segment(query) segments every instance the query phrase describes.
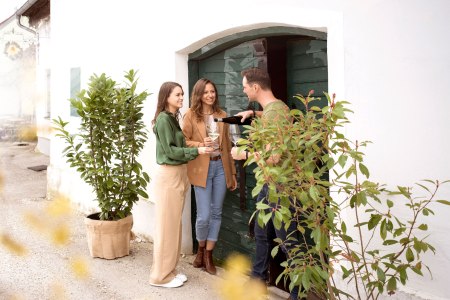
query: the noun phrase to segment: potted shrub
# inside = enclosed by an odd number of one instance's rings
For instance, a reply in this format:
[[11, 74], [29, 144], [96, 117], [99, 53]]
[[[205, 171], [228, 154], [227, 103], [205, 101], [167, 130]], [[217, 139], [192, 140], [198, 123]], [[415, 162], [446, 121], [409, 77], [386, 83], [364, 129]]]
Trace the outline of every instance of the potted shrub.
[[58, 133], [56, 135], [64, 140], [67, 146], [63, 151], [68, 163], [80, 173], [82, 179], [92, 187], [100, 212], [89, 215], [86, 219], [88, 243], [91, 256], [111, 259], [128, 255], [133, 220], [131, 214], [134, 203], [138, 201], [139, 196], [148, 198], [145, 189], [150, 179], [147, 173], [143, 172], [142, 166], [137, 159], [147, 139], [147, 132], [142, 119], [143, 115], [142, 111], [143, 103], [149, 94], [146, 92], [136, 93], [137, 84], [136, 73], [133, 69], [125, 74], [124, 86], [120, 86], [113, 80], [104, 74], [91, 76], [88, 89], [80, 92], [75, 99], [70, 99], [71, 104], [76, 110], [80, 118], [80, 124], [79, 133], [71, 134], [66, 129], [68, 122], [64, 121], [59, 117], [53, 120], [54, 127]]
[[[424, 180], [411, 187], [398, 186], [393, 189], [383, 184], [369, 180], [370, 172], [364, 161], [364, 150], [369, 141], [351, 141], [340, 131], [349, 121], [345, 114], [351, 112], [346, 101], [335, 101], [335, 97], [324, 93], [328, 104], [320, 109], [318, 98], [312, 97], [312, 90], [307, 97], [297, 96], [301, 109], [290, 110], [294, 122], [288, 123], [275, 120], [269, 124], [263, 124], [258, 118], [247, 128], [248, 138], [239, 140], [240, 148], [251, 152], [247, 164], [256, 162], [255, 175], [257, 183], [253, 191], [253, 197], [260, 191], [264, 182], [269, 184], [269, 200], [278, 204], [274, 209], [264, 203], [257, 203], [259, 224], [267, 223], [273, 215], [274, 226], [288, 228], [290, 223], [296, 221], [298, 230], [285, 241], [275, 240], [278, 244], [271, 250], [274, 257], [279, 251], [282, 243], [296, 242], [299, 246], [289, 251], [287, 260], [282, 263], [284, 270], [276, 280], [290, 280], [289, 288], [300, 287], [300, 297], [327, 299], [378, 299], [382, 294], [394, 295], [400, 284], [405, 285], [410, 275], [414, 273], [423, 276], [426, 270], [431, 272], [426, 263], [426, 258], [423, 254], [429, 252], [435, 253], [435, 249], [427, 240], [428, 225], [424, 219], [435, 214], [432, 209], [437, 204], [450, 205], [450, 201], [438, 199], [438, 189], [450, 181]], [[268, 158], [276, 153], [281, 156], [280, 164], [267, 164]], [[272, 146], [271, 151], [265, 151], [268, 143]], [[254, 152], [258, 152], [260, 159], [256, 159]]]

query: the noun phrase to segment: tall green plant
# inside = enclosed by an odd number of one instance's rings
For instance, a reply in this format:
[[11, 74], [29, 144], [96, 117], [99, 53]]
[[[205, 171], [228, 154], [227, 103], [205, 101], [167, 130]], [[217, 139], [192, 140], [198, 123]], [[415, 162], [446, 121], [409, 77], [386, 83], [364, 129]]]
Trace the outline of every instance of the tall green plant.
[[[348, 121], [345, 113], [352, 112], [347, 108], [348, 102], [339, 101], [325, 93], [329, 105], [322, 108], [315, 106], [317, 98], [296, 96], [305, 109], [291, 111], [293, 123], [275, 121], [263, 124], [258, 119], [248, 128], [248, 139], [240, 140], [241, 148], [260, 155], [251, 155], [247, 163], [257, 163], [255, 171], [257, 183], [252, 193], [255, 197], [266, 183], [269, 187], [269, 201], [278, 204], [274, 210], [264, 203], [257, 203], [258, 223], [267, 223], [274, 214], [274, 226], [288, 228], [291, 222], [296, 221], [298, 231], [291, 234], [286, 241], [276, 240], [279, 244], [272, 251], [272, 256], [276, 255], [282, 243], [295, 243], [299, 246], [291, 250], [286, 261], [282, 265], [286, 268], [277, 280], [290, 278], [290, 289], [299, 285], [302, 297], [311, 292], [325, 299], [334, 299], [342, 296], [355, 299], [376, 299], [384, 292], [391, 294], [397, 290], [398, 283], [405, 284], [410, 270], [422, 276], [425, 265], [421, 257], [424, 252], [436, 250], [426, 240], [424, 233], [429, 227], [421, 218], [434, 214], [430, 207], [434, 201], [449, 205], [450, 201], [434, 199], [439, 188], [445, 182], [427, 180], [417, 184], [415, 188], [399, 187], [391, 191], [383, 185], [368, 180], [370, 173], [363, 160], [364, 156], [362, 150], [369, 142], [351, 142], [339, 131]], [[346, 283], [354, 286], [352, 294], [340, 289], [335, 280], [336, 268], [339, 268]], [[404, 219], [394, 208], [394, 204], [405, 205], [411, 217]], [[282, 157], [277, 165], [266, 164], [266, 160], [274, 154]], [[417, 196], [412, 192], [418, 189], [426, 194]], [[347, 218], [340, 218], [345, 211]], [[265, 151], [270, 144], [270, 151]]]
[[137, 159], [147, 139], [147, 132], [143, 121], [142, 104], [149, 94], [146, 92], [136, 93], [137, 84], [136, 73], [133, 69], [125, 74], [125, 86], [121, 87], [113, 80], [104, 74], [91, 76], [88, 89], [81, 91], [75, 99], [70, 99], [71, 105], [75, 107], [80, 119], [79, 133], [71, 134], [66, 129], [68, 122], [64, 121], [59, 117], [53, 120], [54, 127], [58, 132], [57, 136], [63, 139], [68, 146], [63, 151], [68, 163], [81, 174], [81, 178], [93, 188], [100, 211], [100, 220], [118, 220], [129, 215], [134, 204], [138, 199], [138, 195], [148, 199], [145, 189], [150, 179], [147, 173], [142, 171], [142, 166]]

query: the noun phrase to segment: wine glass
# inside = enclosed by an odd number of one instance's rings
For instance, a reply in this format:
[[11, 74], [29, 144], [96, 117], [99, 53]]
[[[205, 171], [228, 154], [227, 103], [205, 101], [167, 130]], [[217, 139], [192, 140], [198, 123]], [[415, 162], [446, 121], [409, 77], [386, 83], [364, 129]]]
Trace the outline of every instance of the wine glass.
[[214, 144], [214, 149], [215, 151], [218, 147], [218, 143], [215, 141], [218, 139], [219, 135], [219, 130], [218, 126], [216, 122], [210, 122], [206, 127], [208, 136], [210, 137]]
[[230, 124], [229, 127], [229, 133], [230, 139], [233, 145], [233, 146], [237, 146], [237, 142], [241, 137], [241, 135], [239, 127], [237, 124]]

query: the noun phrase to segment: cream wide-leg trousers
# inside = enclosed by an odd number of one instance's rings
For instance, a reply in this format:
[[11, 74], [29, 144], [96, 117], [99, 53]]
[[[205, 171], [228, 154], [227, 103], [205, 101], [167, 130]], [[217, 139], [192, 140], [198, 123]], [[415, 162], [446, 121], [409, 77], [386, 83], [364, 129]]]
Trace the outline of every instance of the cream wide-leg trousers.
[[156, 189], [155, 194], [155, 214], [156, 222], [154, 238], [153, 262], [150, 274], [150, 282], [156, 284], [162, 284], [171, 281], [175, 275], [175, 269], [179, 260], [181, 246], [182, 232], [182, 215], [186, 194], [190, 187], [190, 185], [187, 174], [187, 164], [174, 166], [168, 165], [159, 165], [156, 175], [154, 185]]

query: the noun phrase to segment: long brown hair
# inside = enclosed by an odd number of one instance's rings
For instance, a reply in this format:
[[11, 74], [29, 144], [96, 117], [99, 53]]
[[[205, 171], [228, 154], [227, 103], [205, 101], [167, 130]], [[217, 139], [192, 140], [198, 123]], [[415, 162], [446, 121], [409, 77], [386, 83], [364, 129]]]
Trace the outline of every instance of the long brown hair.
[[[168, 99], [175, 87], [180, 87], [183, 92], [183, 89], [181, 85], [175, 82], [165, 82], [161, 85], [158, 96], [158, 101], [155, 116], [153, 120], [152, 121], [152, 125], [154, 125], [159, 114], [164, 111], [168, 111], [167, 110]], [[175, 115], [176, 120], [179, 121], [179, 119], [180, 113], [178, 109]]]
[[206, 86], [208, 83], [212, 85], [215, 91], [215, 101], [212, 106], [213, 113], [220, 111], [218, 93], [216, 85], [210, 80], [205, 78], [200, 78], [195, 84], [192, 91], [191, 96], [191, 109], [194, 113], [196, 117], [197, 121], [203, 120], [204, 115], [202, 106], [203, 104], [201, 100], [203, 96]]

